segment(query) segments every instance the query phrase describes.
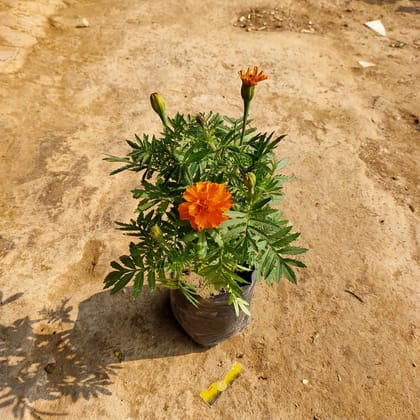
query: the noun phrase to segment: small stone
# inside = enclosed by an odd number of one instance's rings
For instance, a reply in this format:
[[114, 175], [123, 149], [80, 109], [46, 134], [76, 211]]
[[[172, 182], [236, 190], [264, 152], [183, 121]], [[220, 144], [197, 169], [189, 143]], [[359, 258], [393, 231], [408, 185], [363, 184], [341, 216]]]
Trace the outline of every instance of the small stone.
[[86, 18], [82, 18], [80, 22], [76, 24], [75, 28], [86, 28], [90, 26], [89, 22]]
[[362, 68], [367, 68], [376, 66], [376, 64], [369, 62], [361, 60], [359, 60], [358, 63]]
[[309, 380], [305, 379], [302, 379], [302, 384], [307, 385], [309, 384]]
[[385, 28], [380, 20], [376, 20], [372, 21], [369, 21], [364, 23], [364, 25], [378, 34], [382, 36], [386, 36], [386, 32]]
[[45, 370], [47, 374], [52, 374], [56, 367], [56, 363], [49, 363], [44, 367], [44, 371]]
[[390, 45], [390, 47], [397, 48], [402, 48], [407, 45], [405, 43], [400, 41], [395, 41], [397, 42], [392, 42]]

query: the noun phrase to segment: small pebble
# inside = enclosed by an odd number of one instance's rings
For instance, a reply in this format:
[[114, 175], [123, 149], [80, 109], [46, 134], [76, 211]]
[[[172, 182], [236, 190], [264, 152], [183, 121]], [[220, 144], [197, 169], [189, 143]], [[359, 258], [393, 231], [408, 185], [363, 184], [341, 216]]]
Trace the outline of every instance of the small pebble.
[[89, 21], [85, 18], [83, 18], [79, 23], [74, 27], [79, 28], [86, 28], [90, 26]]
[[49, 363], [44, 367], [44, 371], [45, 370], [47, 374], [52, 374], [56, 367], [56, 363]]
[[376, 64], [369, 62], [361, 60], [359, 60], [358, 63], [360, 66], [360, 67], [364, 68], [375, 67], [376, 65]]

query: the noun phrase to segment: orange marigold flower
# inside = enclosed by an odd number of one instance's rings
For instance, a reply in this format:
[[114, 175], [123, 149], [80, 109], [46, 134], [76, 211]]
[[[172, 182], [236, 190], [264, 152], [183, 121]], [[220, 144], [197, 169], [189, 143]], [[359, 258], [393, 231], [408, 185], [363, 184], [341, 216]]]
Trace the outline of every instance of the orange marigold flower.
[[227, 190], [225, 184], [219, 184], [206, 181], [204, 182], [198, 182], [192, 186], [188, 186], [182, 197], [187, 201], [182, 203], [178, 206], [179, 215], [181, 220], [189, 220], [192, 228], [198, 231], [209, 228], [215, 228], [222, 222], [229, 218], [221, 213], [228, 210], [232, 207], [231, 195]]
[[245, 74], [241, 69], [238, 73], [242, 81], [243, 85], [249, 86], [253, 86], [257, 85], [258, 82], [268, 79], [268, 77], [263, 73], [264, 72], [259, 70], [257, 66], [255, 66], [253, 72], [251, 70], [249, 66]]

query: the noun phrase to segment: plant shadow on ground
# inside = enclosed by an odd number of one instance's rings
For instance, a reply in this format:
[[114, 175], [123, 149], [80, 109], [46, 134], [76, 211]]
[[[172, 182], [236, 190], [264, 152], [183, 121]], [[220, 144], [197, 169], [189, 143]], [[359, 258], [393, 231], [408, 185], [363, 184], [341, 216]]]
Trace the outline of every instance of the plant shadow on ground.
[[[170, 311], [167, 291], [158, 291], [153, 295], [145, 291], [137, 301], [133, 299], [129, 290], [113, 296], [106, 292], [99, 293], [80, 303], [78, 315], [75, 323], [70, 317], [73, 307], [69, 305], [69, 299], [65, 299], [54, 309], [45, 308], [39, 312], [39, 318], [31, 320], [28, 316], [18, 319], [10, 326], [0, 325], [0, 410], [11, 405], [14, 417], [23, 418], [27, 413], [36, 418], [43, 416], [66, 416], [66, 413], [47, 412], [34, 409], [33, 402], [40, 400], [47, 400], [51, 401], [66, 397], [73, 401], [82, 398], [87, 400], [103, 395], [112, 395], [107, 386], [112, 384], [112, 378], [121, 368], [120, 362], [167, 357], [203, 351], [204, 349], [194, 344], [184, 333], [174, 319]], [[0, 291], [0, 310], [6, 305], [20, 298], [23, 294], [19, 293], [4, 300]]]

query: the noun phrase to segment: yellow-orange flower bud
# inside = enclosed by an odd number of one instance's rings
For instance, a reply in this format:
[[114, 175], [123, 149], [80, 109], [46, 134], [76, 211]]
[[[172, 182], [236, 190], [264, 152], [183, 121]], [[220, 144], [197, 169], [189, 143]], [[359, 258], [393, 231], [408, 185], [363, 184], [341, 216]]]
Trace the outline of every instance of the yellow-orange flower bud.
[[204, 126], [205, 122], [204, 115], [202, 113], [198, 113], [196, 116], [196, 122], [202, 126]]
[[253, 172], [250, 172], [246, 173], [243, 179], [244, 186], [245, 185], [248, 189], [249, 191], [253, 192], [256, 184], [256, 177], [254, 173]]
[[155, 226], [152, 226], [150, 231], [150, 235], [153, 240], [157, 242], [161, 239], [162, 235], [163, 235], [161, 230], [158, 225], [153, 225]]
[[242, 84], [241, 91], [241, 96], [244, 102], [249, 103], [252, 99], [254, 95], [255, 91], [255, 85], [252, 85]]
[[159, 116], [164, 124], [166, 124], [166, 113], [165, 115], [166, 106], [164, 100], [160, 94], [156, 92], [155, 92], [150, 95], [150, 99], [151, 105], [153, 109]]
[[256, 65], [252, 71], [248, 66], [247, 72], [239, 71], [238, 73], [242, 81], [241, 95], [245, 103], [249, 103], [252, 99], [254, 95], [255, 91], [255, 87], [259, 82], [267, 79], [267, 77]]

